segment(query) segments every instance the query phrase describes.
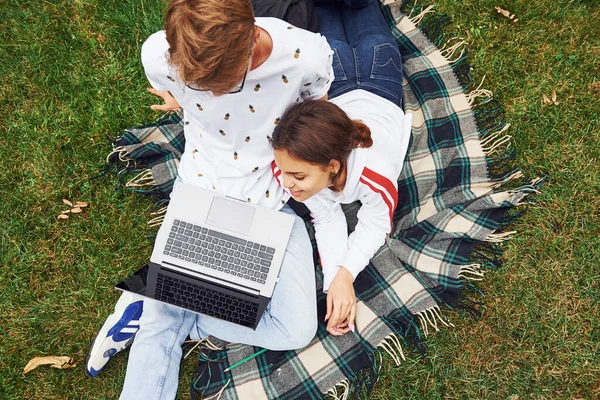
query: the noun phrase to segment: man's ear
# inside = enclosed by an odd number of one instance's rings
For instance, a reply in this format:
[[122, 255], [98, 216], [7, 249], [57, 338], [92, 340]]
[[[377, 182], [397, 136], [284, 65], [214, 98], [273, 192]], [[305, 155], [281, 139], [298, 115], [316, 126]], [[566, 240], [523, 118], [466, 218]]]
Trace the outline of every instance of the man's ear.
[[341, 163], [337, 160], [332, 159], [329, 163], [329, 165], [328, 165], [330, 173], [334, 174], [334, 175], [338, 173], [341, 167]]

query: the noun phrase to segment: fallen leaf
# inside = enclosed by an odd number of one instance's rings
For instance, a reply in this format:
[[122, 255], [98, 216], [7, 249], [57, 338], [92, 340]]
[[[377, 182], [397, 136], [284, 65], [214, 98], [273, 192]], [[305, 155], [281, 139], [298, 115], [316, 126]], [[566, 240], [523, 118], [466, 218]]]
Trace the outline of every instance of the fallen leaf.
[[515, 15], [510, 13], [509, 11], [503, 9], [498, 6], [495, 6], [496, 11], [512, 21], [513, 22], [517, 22], [518, 20], [519, 19], [515, 19]]
[[557, 95], [555, 91], [556, 90], [552, 90], [551, 96], [552, 102], [556, 105], [560, 104], [557, 101]]
[[86, 202], [77, 201], [74, 206], [77, 207], [84, 208], [88, 206], [88, 203]]
[[61, 214], [66, 214], [71, 212], [71, 210], [65, 210], [61, 211]]
[[552, 101], [544, 94], [542, 94], [542, 98], [545, 104], [552, 104]]
[[62, 219], [67, 219], [70, 217], [67, 215], [62, 213], [60, 214], [59, 214], [57, 218]]
[[36, 357], [30, 360], [24, 368], [23, 374], [25, 374], [41, 365], [49, 365], [53, 368], [63, 369], [67, 368], [71, 368], [77, 366], [73, 362], [73, 358], [66, 356], [45, 356], [41, 357]]
[[497, 11], [497, 12], [505, 16], [505, 17], [509, 17], [510, 16], [510, 12], [499, 7], [500, 6], [496, 6], [494, 7]]
[[81, 213], [82, 211], [82, 209], [78, 207], [75, 207], [71, 209], [70, 212], [73, 213]]
[[66, 199], [62, 199], [63, 203], [71, 207], [73, 207], [73, 206], [72, 202]]

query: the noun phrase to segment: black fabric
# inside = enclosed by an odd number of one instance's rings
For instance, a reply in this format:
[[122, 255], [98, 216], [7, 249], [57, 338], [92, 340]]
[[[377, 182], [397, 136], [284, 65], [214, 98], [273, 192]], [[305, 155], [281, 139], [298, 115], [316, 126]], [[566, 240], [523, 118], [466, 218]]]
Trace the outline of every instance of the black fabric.
[[312, 0], [251, 0], [256, 17], [273, 17], [281, 19], [299, 28], [317, 33], [319, 29], [319, 25]]

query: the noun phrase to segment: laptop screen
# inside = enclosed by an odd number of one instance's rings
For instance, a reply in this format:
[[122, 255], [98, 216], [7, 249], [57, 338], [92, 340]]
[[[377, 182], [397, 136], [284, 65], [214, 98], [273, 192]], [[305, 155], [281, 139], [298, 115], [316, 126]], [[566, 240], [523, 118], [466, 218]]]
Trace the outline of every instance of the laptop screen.
[[247, 236], [250, 230], [255, 212], [255, 208], [244, 204], [239, 201], [231, 200], [224, 198], [215, 196], [213, 199], [206, 222], [213, 226], [237, 233], [244, 236]]

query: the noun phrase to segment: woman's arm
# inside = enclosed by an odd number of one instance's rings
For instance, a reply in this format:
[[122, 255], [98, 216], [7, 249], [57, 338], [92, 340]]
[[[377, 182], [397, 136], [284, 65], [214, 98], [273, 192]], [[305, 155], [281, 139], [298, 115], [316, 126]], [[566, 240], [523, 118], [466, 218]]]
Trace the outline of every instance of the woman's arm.
[[390, 232], [393, 214], [397, 204], [397, 183], [395, 179], [391, 179], [366, 168], [360, 180], [361, 200], [362, 206], [358, 213], [358, 222], [353, 233], [348, 237], [348, 249], [342, 265], [355, 277], [366, 267], [373, 256], [385, 242], [386, 235]]

